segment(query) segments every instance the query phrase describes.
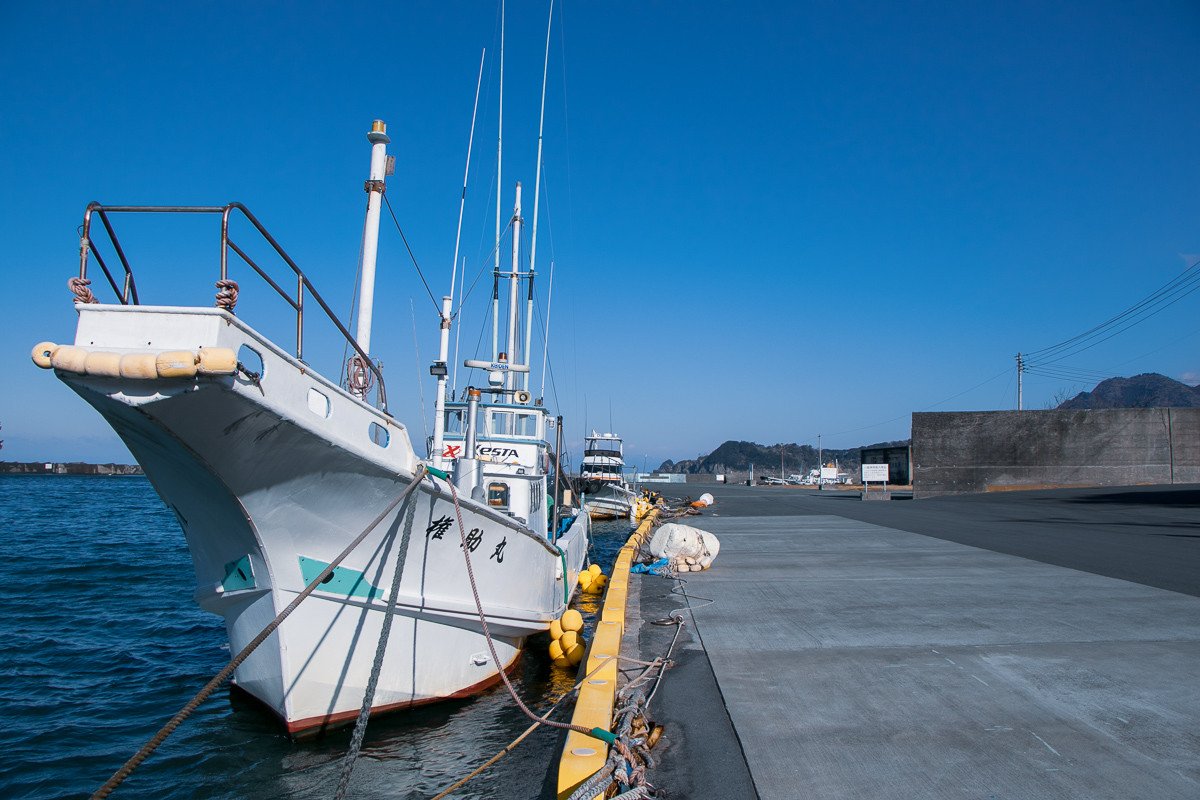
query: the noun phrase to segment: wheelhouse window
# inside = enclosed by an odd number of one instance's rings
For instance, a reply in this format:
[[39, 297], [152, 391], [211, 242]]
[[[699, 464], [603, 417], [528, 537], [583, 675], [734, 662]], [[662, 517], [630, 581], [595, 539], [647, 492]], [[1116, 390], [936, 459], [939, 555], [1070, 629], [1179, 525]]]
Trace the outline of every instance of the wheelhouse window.
[[516, 416], [516, 422], [515, 435], [533, 437], [537, 435], [537, 415], [518, 413]]
[[465, 434], [465, 422], [466, 412], [460, 409], [446, 411], [445, 429], [445, 433], [450, 434]]
[[514, 422], [512, 413], [503, 411], [492, 411], [490, 419], [490, 434], [494, 436], [505, 436], [512, 435]]
[[508, 484], [500, 482], [493, 482], [488, 485], [487, 496], [488, 505], [493, 507], [507, 509], [509, 506], [509, 488]]

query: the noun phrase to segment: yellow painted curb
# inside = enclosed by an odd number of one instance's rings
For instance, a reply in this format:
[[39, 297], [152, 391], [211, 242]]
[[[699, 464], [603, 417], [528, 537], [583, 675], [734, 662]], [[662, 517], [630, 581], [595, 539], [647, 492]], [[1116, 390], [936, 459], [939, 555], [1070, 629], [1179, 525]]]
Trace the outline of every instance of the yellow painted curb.
[[[658, 513], [652, 509], [619, 552], [603, 598], [601, 615], [585, 660], [580, 668], [579, 677], [590, 675], [580, 688], [572, 719], [573, 725], [606, 730], [610, 729], [617, 687], [617, 666], [624, 630], [629, 577], [634, 555], [648, 534]], [[608, 756], [607, 747], [602, 741], [576, 731], [569, 731], [560, 759], [557, 787], [558, 799], [565, 800], [586, 780], [603, 768]]]

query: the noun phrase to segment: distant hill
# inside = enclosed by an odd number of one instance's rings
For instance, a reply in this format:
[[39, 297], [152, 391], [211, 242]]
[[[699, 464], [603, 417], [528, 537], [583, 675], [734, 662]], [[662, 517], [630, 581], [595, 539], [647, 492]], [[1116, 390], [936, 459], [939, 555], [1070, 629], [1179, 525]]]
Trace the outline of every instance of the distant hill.
[[[729, 440], [707, 455], [694, 459], [677, 462], [669, 460], [663, 462], [656, 471], [661, 473], [712, 474], [735, 472], [747, 472], [753, 464], [757, 474], [778, 475], [781, 465], [785, 474], [803, 474], [819, 466], [818, 449], [809, 445], [787, 444], [761, 445], [750, 442]], [[828, 463], [836, 461], [843, 470], [854, 473], [859, 469], [860, 447], [848, 449], [825, 448], [820, 456]], [[911, 440], [866, 445], [864, 447], [908, 446]]]
[[1200, 387], [1193, 387], [1159, 374], [1146, 373], [1129, 378], [1113, 378], [1102, 381], [1090, 392], [1082, 392], [1058, 405], [1060, 409], [1159, 408], [1166, 407], [1200, 407]]
[[73, 475], [142, 475], [144, 470], [138, 465], [116, 464], [112, 463], [102, 464], [95, 464], [79, 462], [12, 462], [0, 461], [0, 474]]

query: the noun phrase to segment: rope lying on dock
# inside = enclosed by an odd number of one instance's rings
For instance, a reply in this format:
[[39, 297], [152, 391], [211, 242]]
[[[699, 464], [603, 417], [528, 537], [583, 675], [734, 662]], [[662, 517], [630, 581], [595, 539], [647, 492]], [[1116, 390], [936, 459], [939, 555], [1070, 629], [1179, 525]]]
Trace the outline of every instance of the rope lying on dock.
[[[651, 625], [674, 625], [676, 629], [665, 656], [650, 662], [618, 656], [621, 661], [643, 665], [645, 669], [631, 680], [627, 671], [621, 670], [627, 681], [612, 700], [612, 728], [618, 741], [601, 761], [593, 760], [581, 775], [579, 770], [584, 758], [593, 758], [593, 752], [571, 751], [571, 762], [564, 753], [559, 775], [559, 799], [564, 800], [590, 800], [597, 797], [615, 795], [622, 798], [652, 798], [659, 794], [646, 778], [646, 772], [655, 765], [650, 750], [661, 736], [662, 728], [649, 720], [648, 708], [662, 682], [666, 669], [673, 665], [671, 657], [685, 623], [684, 615], [677, 609], [666, 618], [650, 621]], [[671, 508], [658, 499], [654, 504], [658, 516], [647, 519], [630, 538], [618, 559], [618, 564], [628, 564], [634, 554], [641, 555], [650, 533], [649, 527], [663, 520], [692, 514], [692, 509]], [[652, 688], [645, 686], [657, 668]]]
[[[671, 656], [685, 621], [681, 615], [674, 615], [667, 624], [675, 624], [677, 629], [665, 655], [650, 662], [619, 656], [620, 660], [646, 666], [644, 670], [621, 689], [613, 717], [617, 742], [612, 748], [605, 766], [577, 787], [567, 800], [588, 800], [605, 792], [611, 784], [615, 784], [619, 793], [616, 797], [631, 800], [635, 798], [651, 798], [655, 796], [655, 789], [646, 779], [646, 770], [654, 767], [655, 763], [650, 751], [661, 735], [662, 729], [650, 721], [648, 715], [649, 706], [667, 669], [674, 665]], [[658, 670], [653, 688], [648, 697], [640, 687], [654, 669]]]
[[236, 669], [317, 587], [331, 575], [336, 567], [384, 520], [391, 511], [408, 497], [420, 483], [426, 474], [424, 466], [419, 466], [412, 481], [397, 498], [388, 505], [314, 580], [224, 668], [173, 717], [103, 785], [92, 795], [91, 800], [101, 800], [108, 797], [179, 725], [233, 673]]

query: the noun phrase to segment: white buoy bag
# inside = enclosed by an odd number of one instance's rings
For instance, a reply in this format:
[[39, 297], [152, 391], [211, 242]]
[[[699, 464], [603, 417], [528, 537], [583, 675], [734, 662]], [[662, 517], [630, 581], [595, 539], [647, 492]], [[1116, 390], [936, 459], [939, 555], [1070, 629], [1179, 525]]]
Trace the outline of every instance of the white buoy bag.
[[649, 545], [650, 552], [656, 559], [666, 558], [671, 562], [672, 568], [679, 572], [700, 571], [709, 567], [719, 552], [720, 542], [714, 534], [689, 526], [676, 523], [666, 523], [657, 529]]

